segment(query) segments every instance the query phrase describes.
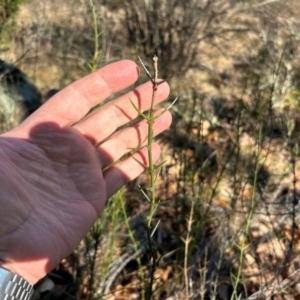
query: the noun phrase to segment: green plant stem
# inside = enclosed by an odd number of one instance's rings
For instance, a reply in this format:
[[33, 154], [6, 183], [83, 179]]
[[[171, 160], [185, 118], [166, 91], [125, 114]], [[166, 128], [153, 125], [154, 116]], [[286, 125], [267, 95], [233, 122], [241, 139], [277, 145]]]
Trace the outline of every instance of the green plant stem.
[[146, 290], [146, 298], [147, 300], [151, 300], [153, 293], [154, 276], [157, 264], [157, 259], [155, 251], [155, 249], [153, 249], [151, 241], [151, 235], [150, 228], [148, 228], [147, 232], [147, 236], [149, 247], [150, 252], [152, 257], [152, 263], [150, 266], [150, 281], [148, 286]]
[[[145, 66], [143, 62], [139, 57], [141, 63], [146, 73], [150, 79], [152, 83], [152, 96], [151, 103], [148, 115], [147, 115], [140, 111], [133, 101], [129, 100], [140, 117], [147, 121], [148, 125], [148, 138], [147, 142], [148, 156], [148, 166], [139, 161], [136, 161], [142, 166], [147, 169], [150, 177], [150, 183], [148, 188], [144, 192], [142, 189], [142, 192], [145, 197], [150, 203], [150, 209], [149, 214], [147, 218], [147, 237], [148, 245], [152, 260], [149, 273], [150, 275], [150, 281], [148, 286], [146, 289], [146, 299], [149, 300], [153, 297], [153, 291], [154, 275], [157, 264], [157, 259], [156, 250], [152, 244], [152, 237], [154, 233], [158, 226], [159, 222], [152, 228], [154, 214], [159, 204], [156, 200], [155, 190], [155, 186], [157, 177], [157, 173], [156, 171], [161, 165], [155, 166], [153, 162], [153, 154], [152, 150], [153, 136], [153, 127], [155, 120], [163, 114], [172, 107], [172, 105], [176, 102], [177, 98], [173, 101], [171, 105], [165, 109], [159, 114], [155, 116], [154, 107], [156, 98], [156, 94], [158, 87], [158, 59], [155, 54], [153, 58], [153, 64], [154, 74], [152, 77], [151, 75]], [[147, 195], [147, 190], [150, 194], [150, 196]]]
[[153, 108], [151, 107], [149, 115], [148, 128], [148, 159], [149, 165], [148, 170], [150, 178], [150, 189], [149, 187], [150, 195], [150, 213], [149, 213], [147, 225], [149, 229], [151, 229], [152, 219], [153, 221], [153, 216], [155, 212], [155, 204], [156, 200], [155, 195], [155, 178], [153, 160], [152, 146], [153, 140], [153, 131], [154, 117]]
[[[256, 200], [255, 202], [256, 196], [256, 192], [258, 177], [260, 152], [259, 148], [256, 155], [255, 170], [253, 184], [253, 188], [251, 196], [251, 200], [250, 209], [246, 219], [245, 230], [244, 236], [243, 239], [241, 247], [240, 245], [239, 264], [238, 270], [233, 287], [233, 292], [231, 296], [230, 300], [237, 299], [238, 299], [239, 295], [237, 293], [238, 286], [240, 282], [240, 279], [242, 275], [243, 264], [245, 252], [249, 245], [245, 245], [245, 239], [249, 236], [250, 226], [254, 212], [255, 208]], [[261, 143], [262, 135], [262, 126], [260, 126], [259, 131], [259, 140]]]
[[90, 71], [93, 72], [97, 69], [99, 58], [100, 53], [99, 52], [99, 40], [98, 42], [99, 35], [98, 30], [97, 15], [94, 4], [93, 0], [90, 0], [90, 6], [92, 10], [93, 21], [94, 33], [94, 52], [93, 56], [92, 61], [89, 66], [90, 67]]
[[150, 271], [150, 282], [147, 291], [146, 297], [150, 300], [153, 293], [152, 289], [154, 281], [154, 275], [157, 261], [156, 257], [155, 248], [154, 250], [151, 243], [151, 239], [155, 229], [152, 231], [152, 225], [153, 217], [157, 207], [155, 193], [155, 181], [156, 183], [155, 167], [153, 163], [153, 155], [152, 151], [153, 135], [153, 126], [155, 121], [154, 108], [154, 104], [156, 97], [156, 93], [158, 85], [158, 81], [157, 74], [158, 73], [157, 66], [157, 57], [155, 56], [153, 57], [154, 77], [152, 83], [153, 90], [151, 104], [148, 117], [148, 145], [147, 143], [148, 151], [148, 166], [149, 164], [148, 170], [150, 178], [150, 210], [148, 218], [147, 227], [147, 234], [149, 247], [152, 258], [152, 263]]
[[[131, 241], [135, 252], [137, 252], [139, 248], [139, 242], [135, 239], [133, 230], [132, 230], [130, 225], [129, 222], [129, 218], [127, 214], [123, 198], [122, 198], [121, 194], [123, 193], [119, 192], [120, 196], [118, 199], [119, 205], [120, 208], [121, 206], [121, 210], [124, 217], [124, 222], [127, 229], [129, 238]], [[138, 272], [140, 277], [141, 283], [141, 299], [144, 300], [145, 298], [145, 277], [144, 272], [142, 268], [142, 263], [140, 257], [137, 257], [138, 269], [139, 269]]]
[[189, 266], [188, 268], [189, 250], [189, 245], [192, 239], [191, 230], [192, 232], [192, 226], [194, 215], [194, 205], [195, 199], [193, 196], [192, 201], [192, 203], [190, 212], [190, 216], [187, 219], [187, 234], [186, 238], [182, 238], [183, 241], [185, 245], [185, 247], [184, 254], [185, 252], [184, 259], [184, 268], [183, 273], [184, 271], [185, 289], [185, 299], [187, 300], [190, 298], [189, 295], [189, 279], [188, 274]]

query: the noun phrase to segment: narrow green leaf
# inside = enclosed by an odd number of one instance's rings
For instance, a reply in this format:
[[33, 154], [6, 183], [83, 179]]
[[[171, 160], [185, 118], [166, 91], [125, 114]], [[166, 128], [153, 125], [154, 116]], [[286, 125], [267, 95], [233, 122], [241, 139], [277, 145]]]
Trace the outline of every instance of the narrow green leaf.
[[148, 169], [149, 167], [134, 157], [132, 157], [136, 162], [140, 164], [143, 168]]
[[160, 169], [166, 162], [166, 160], [164, 161], [158, 165], [154, 166], [154, 169]]
[[155, 117], [156, 120], [158, 118], [165, 113], [167, 111], [171, 109], [174, 104], [175, 104], [178, 99], [178, 97], [176, 97], [174, 101], [166, 108], [159, 114], [156, 116]]
[[138, 114], [144, 119], [149, 120], [147, 116], [141, 112], [131, 99], [129, 98], [130, 101], [132, 105]]
[[149, 202], [151, 202], [150, 198], [148, 196], [142, 188], [140, 186], [140, 189], [142, 193]]
[[158, 227], [160, 223], [160, 219], [155, 226], [150, 236], [152, 237], [150, 238], [152, 238]]

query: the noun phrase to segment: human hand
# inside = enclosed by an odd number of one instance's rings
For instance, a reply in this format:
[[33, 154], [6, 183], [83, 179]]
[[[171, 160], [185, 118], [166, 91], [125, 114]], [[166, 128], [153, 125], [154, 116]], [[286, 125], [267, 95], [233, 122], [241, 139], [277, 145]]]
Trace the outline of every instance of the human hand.
[[[125, 160], [103, 171], [108, 166], [130, 150], [142, 144], [147, 136], [147, 122], [143, 121], [123, 129], [116, 130], [121, 126], [136, 118], [137, 114], [129, 100], [129, 97], [142, 112], [150, 108], [152, 87], [151, 83], [147, 83], [124, 95], [105, 104], [87, 116], [90, 109], [111, 95], [131, 85], [137, 80], [139, 73], [137, 65], [130, 61], [121, 61], [109, 65], [71, 84], [49, 100], [39, 109], [16, 128], [0, 136], [0, 255], [0, 265], [24, 278], [33, 284], [51, 270], [74, 249], [87, 232], [101, 212], [107, 199], [126, 183], [138, 176], [144, 169], [133, 157], [147, 164], [147, 149], [143, 149]], [[154, 135], [158, 134], [170, 126], [171, 114], [167, 112], [156, 120], [154, 127]], [[157, 93], [157, 102], [164, 100], [169, 92], [168, 84], [164, 83], [159, 86]], [[153, 152], [155, 160], [159, 157], [160, 151], [159, 145], [153, 143]]]

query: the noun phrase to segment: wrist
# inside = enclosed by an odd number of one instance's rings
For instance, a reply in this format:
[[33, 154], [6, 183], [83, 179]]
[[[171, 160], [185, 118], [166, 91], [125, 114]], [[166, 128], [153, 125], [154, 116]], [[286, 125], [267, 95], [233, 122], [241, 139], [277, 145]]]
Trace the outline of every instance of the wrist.
[[32, 298], [33, 294], [33, 286], [23, 278], [20, 276], [9, 271], [4, 268], [0, 267], [0, 299], [15, 300], [29, 300]]
[[[4, 269], [23, 278], [25, 280], [31, 285], [33, 285], [41, 278], [37, 278], [29, 272], [27, 270], [28, 267], [23, 265], [25, 265], [25, 263], [20, 263], [20, 264], [4, 262], [0, 260], [0, 268]], [[35, 268], [33, 267], [29, 268], [32, 270]]]

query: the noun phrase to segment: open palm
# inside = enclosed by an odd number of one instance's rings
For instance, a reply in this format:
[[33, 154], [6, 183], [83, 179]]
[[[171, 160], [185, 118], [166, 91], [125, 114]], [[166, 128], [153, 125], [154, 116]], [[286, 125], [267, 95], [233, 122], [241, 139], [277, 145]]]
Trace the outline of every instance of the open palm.
[[[72, 84], [57, 94], [19, 126], [0, 137], [0, 189], [1, 193], [0, 204], [0, 265], [26, 278], [29, 282], [34, 283], [58, 264], [60, 260], [70, 253], [84, 236], [101, 212], [106, 200], [127, 182], [133, 179], [143, 171], [142, 167], [134, 158], [130, 157], [120, 162], [114, 163], [127, 152], [143, 143], [147, 136], [147, 123], [142, 121], [126, 127], [122, 126], [137, 117], [137, 113], [130, 102], [129, 98], [143, 111], [149, 108], [151, 100], [151, 84], [147, 83], [128, 93], [103, 105], [86, 116], [90, 109], [111, 95], [131, 85], [137, 80], [139, 73], [136, 64], [130, 61], [121, 61], [109, 65], [94, 73]], [[154, 128], [154, 134], [158, 134], [171, 124], [171, 115], [167, 113], [157, 119]], [[167, 97], [169, 90], [167, 84], [160, 84], [157, 95], [157, 101], [162, 101]], [[147, 164], [146, 148], [135, 153], [135, 157]], [[153, 144], [154, 154], [157, 159], [160, 152], [159, 145]]]

